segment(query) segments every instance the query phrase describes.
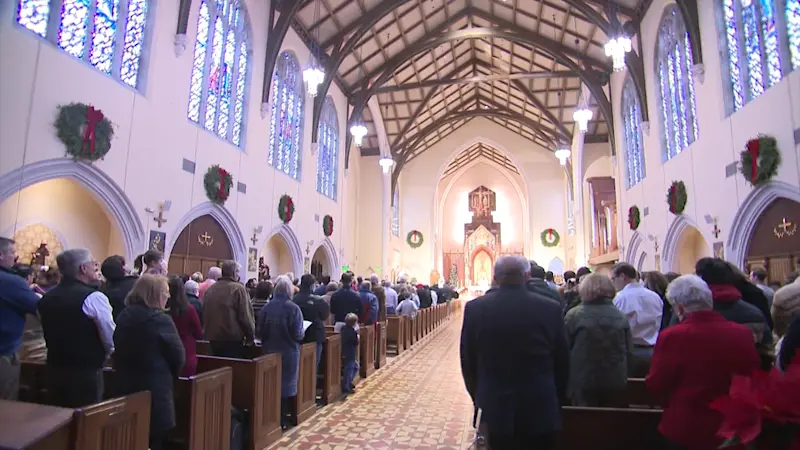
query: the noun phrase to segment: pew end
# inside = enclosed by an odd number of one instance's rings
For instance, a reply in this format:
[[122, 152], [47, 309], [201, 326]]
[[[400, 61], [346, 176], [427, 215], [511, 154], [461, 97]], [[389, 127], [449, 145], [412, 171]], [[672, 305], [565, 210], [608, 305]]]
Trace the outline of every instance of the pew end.
[[169, 433], [168, 440], [171, 445], [186, 450], [229, 450], [230, 445], [231, 407], [233, 372], [230, 367], [223, 367], [186, 378], [182, 377], [176, 380], [174, 391], [176, 418], [176, 427]]
[[73, 434], [74, 438], [72, 450], [147, 450], [149, 446], [149, 436], [151, 397], [150, 392], [145, 391], [76, 409], [73, 414]]
[[562, 429], [557, 438], [556, 450], [664, 450], [664, 441], [658, 430], [658, 425], [661, 419], [662, 411], [650, 409], [634, 409], [574, 407], [568, 406], [562, 408]]

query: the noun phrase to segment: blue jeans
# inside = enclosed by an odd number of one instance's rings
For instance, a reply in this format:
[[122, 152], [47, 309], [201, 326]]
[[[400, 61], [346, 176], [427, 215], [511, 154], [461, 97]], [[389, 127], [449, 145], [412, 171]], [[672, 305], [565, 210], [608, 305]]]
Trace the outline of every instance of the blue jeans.
[[359, 365], [357, 359], [352, 361], [343, 361], [342, 393], [350, 393], [352, 384], [356, 374], [357, 374], [359, 369]]

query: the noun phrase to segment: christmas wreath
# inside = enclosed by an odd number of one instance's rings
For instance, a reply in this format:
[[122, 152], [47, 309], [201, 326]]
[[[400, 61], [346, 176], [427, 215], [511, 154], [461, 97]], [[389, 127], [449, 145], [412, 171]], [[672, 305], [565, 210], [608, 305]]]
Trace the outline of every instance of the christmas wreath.
[[682, 181], [673, 181], [667, 193], [667, 201], [670, 213], [677, 215], [682, 214], [685, 209], [688, 198], [685, 183]]
[[326, 237], [330, 237], [333, 233], [334, 222], [332, 217], [329, 215], [325, 215], [323, 219], [323, 223], [322, 224], [323, 228], [323, 232]]
[[556, 247], [560, 241], [560, 237], [557, 231], [551, 228], [546, 228], [541, 234], [541, 238], [542, 244], [546, 247]]
[[114, 133], [113, 124], [106, 118], [100, 110], [82, 103], [69, 103], [71, 104], [58, 106], [58, 114], [54, 125], [56, 129], [58, 138], [66, 145], [66, 153], [76, 160], [92, 162], [102, 158], [109, 152]]
[[278, 211], [279, 217], [284, 224], [288, 223], [292, 220], [295, 209], [294, 203], [292, 198], [288, 195], [284, 194], [280, 199], [278, 207]]
[[777, 141], [773, 136], [759, 135], [758, 137], [747, 142], [746, 147], [740, 154], [740, 170], [746, 181], [748, 181], [752, 186], [756, 186], [770, 180], [777, 174], [781, 161], [781, 156], [777, 146]]
[[423, 244], [424, 240], [422, 233], [416, 230], [411, 230], [407, 235], [407, 243], [413, 250], [419, 247]]
[[218, 165], [211, 165], [204, 176], [204, 186], [207, 197], [211, 202], [222, 205], [228, 199], [233, 182], [233, 178], [231, 174]]
[[634, 205], [629, 208], [628, 215], [628, 222], [630, 230], [637, 230], [641, 222], [640, 211], [638, 207]]

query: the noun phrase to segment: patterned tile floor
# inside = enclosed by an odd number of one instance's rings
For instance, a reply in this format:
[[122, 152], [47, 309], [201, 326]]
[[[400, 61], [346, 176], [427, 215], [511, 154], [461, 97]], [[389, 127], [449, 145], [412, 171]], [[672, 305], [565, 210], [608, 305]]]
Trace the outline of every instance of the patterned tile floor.
[[285, 434], [271, 449], [326, 450], [374, 449], [445, 449], [460, 450], [469, 448], [474, 434], [471, 425], [473, 411], [471, 402], [461, 379], [459, 356], [460, 316], [456, 316], [400, 356], [389, 360], [388, 366], [376, 372], [357, 386], [357, 393], [344, 400], [320, 409], [309, 420]]

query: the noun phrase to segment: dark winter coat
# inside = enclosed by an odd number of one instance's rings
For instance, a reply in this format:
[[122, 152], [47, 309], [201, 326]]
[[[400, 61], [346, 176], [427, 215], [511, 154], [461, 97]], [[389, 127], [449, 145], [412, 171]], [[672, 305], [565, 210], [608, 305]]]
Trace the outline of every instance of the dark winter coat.
[[280, 353], [282, 362], [281, 385], [281, 397], [285, 398], [297, 395], [297, 384], [299, 371], [300, 349], [300, 344], [304, 336], [303, 325], [303, 317], [300, 307], [287, 296], [275, 295], [270, 302], [260, 309], [258, 321], [259, 331], [262, 343], [263, 353]]
[[173, 397], [173, 385], [185, 362], [184, 347], [171, 317], [162, 311], [137, 304], [126, 306], [118, 318], [114, 338], [115, 347], [114, 360], [114, 367], [117, 373], [117, 385], [120, 395], [126, 395], [146, 390], [151, 392], [151, 412], [150, 429], [151, 435], [162, 433], [175, 426], [175, 411]]
[[111, 281], [110, 279], [101, 291], [108, 297], [112, 310], [112, 315], [115, 321], [116, 321], [119, 315], [125, 307], [124, 301], [127, 295], [135, 283], [138, 279], [138, 277], [132, 276], [125, 276], [125, 277]]

